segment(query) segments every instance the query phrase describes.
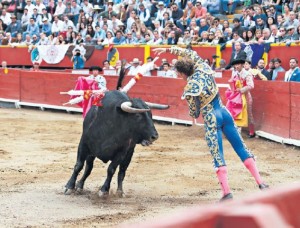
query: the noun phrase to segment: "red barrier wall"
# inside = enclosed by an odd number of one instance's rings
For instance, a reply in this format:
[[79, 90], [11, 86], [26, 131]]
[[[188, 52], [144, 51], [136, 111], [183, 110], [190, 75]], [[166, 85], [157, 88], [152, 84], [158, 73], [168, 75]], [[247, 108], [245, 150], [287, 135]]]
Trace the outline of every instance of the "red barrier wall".
[[4, 69], [0, 69], [0, 97], [6, 99], [11, 99], [20, 100], [20, 71], [18, 70], [10, 69], [9, 68], [7, 73], [4, 72]]
[[[299, 83], [290, 83], [279, 81], [255, 81], [255, 87], [252, 92], [254, 103], [253, 109], [255, 121], [256, 130], [261, 130], [284, 138], [300, 140], [300, 90]], [[60, 106], [69, 100], [69, 96], [58, 94], [61, 92], [73, 89], [78, 76], [67, 72], [51, 72], [47, 71], [35, 72], [23, 70], [9, 69], [8, 75], [0, 71], [0, 98], [9, 99], [15, 99], [24, 102], [28, 102], [38, 104], [43, 104]], [[180, 99], [185, 83], [183, 80], [179, 79], [156, 77], [144, 77], [130, 90], [129, 95], [132, 97], [140, 97], [147, 101], [152, 102], [166, 104], [170, 105], [170, 109], [161, 111], [154, 110], [153, 114], [161, 117], [177, 119], [171, 122], [192, 121], [188, 114], [188, 107], [186, 101]], [[228, 86], [228, 80], [231, 75], [231, 71], [224, 71], [222, 78], [216, 78], [223, 103], [226, 104], [225, 91]], [[114, 76], [106, 76], [109, 90], [115, 89], [118, 77]], [[132, 78], [126, 77], [123, 86]], [[201, 117], [196, 121], [201, 124]]]

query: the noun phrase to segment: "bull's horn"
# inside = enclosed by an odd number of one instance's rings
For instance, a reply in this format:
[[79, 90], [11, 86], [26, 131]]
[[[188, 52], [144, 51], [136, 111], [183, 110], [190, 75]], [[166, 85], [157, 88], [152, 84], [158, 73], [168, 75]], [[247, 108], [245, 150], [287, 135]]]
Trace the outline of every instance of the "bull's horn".
[[155, 109], [164, 110], [169, 108], [169, 105], [156, 104], [156, 103], [145, 102], [149, 107], [151, 109]]
[[130, 102], [124, 102], [121, 104], [121, 108], [124, 112], [133, 113], [140, 113], [150, 111], [150, 109], [139, 109], [130, 107], [132, 106], [132, 103]]

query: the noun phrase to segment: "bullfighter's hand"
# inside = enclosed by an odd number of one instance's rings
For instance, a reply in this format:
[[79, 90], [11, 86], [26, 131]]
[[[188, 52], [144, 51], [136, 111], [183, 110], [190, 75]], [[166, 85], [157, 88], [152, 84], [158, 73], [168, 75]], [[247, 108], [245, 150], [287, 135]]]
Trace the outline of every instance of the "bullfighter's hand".
[[159, 55], [166, 52], [167, 48], [156, 48], [154, 49], [153, 50], [156, 55]]

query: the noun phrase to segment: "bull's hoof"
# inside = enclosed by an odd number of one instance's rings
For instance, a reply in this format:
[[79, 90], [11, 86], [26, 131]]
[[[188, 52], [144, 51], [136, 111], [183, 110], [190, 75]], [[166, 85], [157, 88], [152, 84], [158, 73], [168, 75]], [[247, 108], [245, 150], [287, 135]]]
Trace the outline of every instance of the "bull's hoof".
[[75, 189], [70, 189], [66, 188], [64, 192], [65, 195], [70, 195], [75, 192]]
[[116, 195], [120, 198], [124, 197], [125, 195], [123, 191], [119, 190], [117, 190], [116, 193]]
[[79, 194], [81, 194], [83, 191], [83, 189], [81, 188], [76, 188], [76, 192]]
[[102, 192], [101, 189], [98, 193], [99, 197], [103, 199], [104, 199], [108, 198], [109, 194], [109, 192]]

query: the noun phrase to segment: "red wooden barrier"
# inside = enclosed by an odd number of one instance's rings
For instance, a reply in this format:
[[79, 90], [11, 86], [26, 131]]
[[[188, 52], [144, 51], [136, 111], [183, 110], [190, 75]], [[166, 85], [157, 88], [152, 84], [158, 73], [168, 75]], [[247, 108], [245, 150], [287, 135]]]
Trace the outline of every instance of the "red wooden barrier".
[[5, 99], [9, 99], [20, 100], [20, 72], [19, 70], [11, 69], [7, 68], [8, 72], [6, 73], [5, 74], [4, 69], [0, 69], [0, 97]]
[[[278, 81], [255, 81], [255, 87], [252, 92], [254, 103], [253, 109], [256, 129], [287, 139], [291, 139], [300, 140], [300, 92], [299, 83], [290, 83]], [[47, 71], [35, 72], [23, 70], [10, 69], [7, 75], [2, 72], [0, 74], [0, 98], [17, 100], [21, 102], [32, 103], [38, 106], [39, 104], [60, 106], [69, 100], [68, 96], [59, 94], [60, 92], [69, 90], [74, 88], [75, 82], [78, 76], [67, 72], [51, 72]], [[180, 79], [165, 78], [159, 77], [144, 77], [132, 89], [128, 94], [132, 97], [140, 97], [147, 101], [171, 105], [169, 110], [159, 111], [154, 110], [153, 114], [162, 119], [167, 119], [172, 122], [179, 122], [192, 123], [192, 119], [188, 114], [188, 109], [186, 101], [180, 99], [185, 85], [184, 81]], [[219, 86], [220, 94], [224, 104], [226, 104], [225, 91], [228, 86], [228, 80], [231, 75], [231, 71], [222, 71], [222, 78], [215, 78]], [[115, 89], [117, 82], [117, 76], [106, 76], [109, 90]], [[124, 85], [132, 78], [127, 76], [124, 81]], [[201, 116], [196, 123], [202, 123]], [[78, 106], [68, 106], [73, 108]]]

